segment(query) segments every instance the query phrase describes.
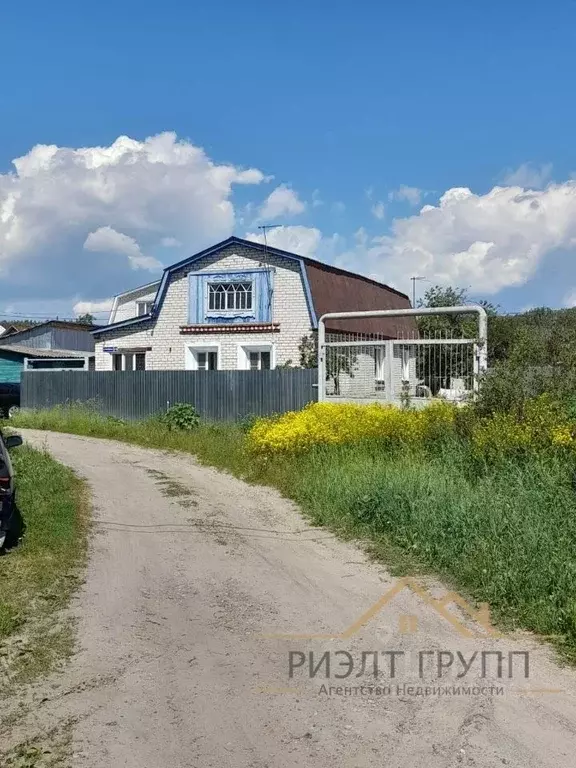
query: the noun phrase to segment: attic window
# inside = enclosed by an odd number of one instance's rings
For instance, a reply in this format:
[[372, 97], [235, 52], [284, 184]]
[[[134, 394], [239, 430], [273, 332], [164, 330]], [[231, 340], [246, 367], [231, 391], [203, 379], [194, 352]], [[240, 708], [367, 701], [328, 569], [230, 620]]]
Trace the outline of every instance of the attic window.
[[146, 315], [151, 313], [153, 307], [154, 301], [137, 301], [137, 308], [138, 316]]
[[219, 282], [208, 284], [208, 309], [212, 311], [223, 311], [246, 310], [252, 309], [253, 295], [252, 282]]

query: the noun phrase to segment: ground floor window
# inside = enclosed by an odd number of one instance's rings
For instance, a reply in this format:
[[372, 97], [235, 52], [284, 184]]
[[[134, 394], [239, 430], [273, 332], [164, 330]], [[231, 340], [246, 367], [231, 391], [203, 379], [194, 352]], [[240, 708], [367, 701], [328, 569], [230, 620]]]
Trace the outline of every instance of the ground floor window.
[[249, 358], [250, 370], [269, 370], [270, 368], [271, 356], [270, 351], [249, 351]]
[[113, 370], [118, 371], [146, 370], [146, 352], [127, 352], [125, 353], [117, 353], [113, 355]]
[[268, 370], [275, 367], [274, 354], [274, 349], [272, 344], [239, 344], [238, 349], [238, 368], [241, 370]]
[[217, 370], [221, 367], [220, 354], [220, 348], [219, 344], [201, 344], [186, 346], [185, 351], [185, 365], [186, 369], [191, 370], [206, 371]]
[[205, 352], [196, 352], [198, 370], [218, 370], [218, 353], [215, 351], [209, 351]]
[[381, 392], [385, 391], [385, 375], [386, 351], [384, 347], [375, 347], [375, 389], [377, 392]]

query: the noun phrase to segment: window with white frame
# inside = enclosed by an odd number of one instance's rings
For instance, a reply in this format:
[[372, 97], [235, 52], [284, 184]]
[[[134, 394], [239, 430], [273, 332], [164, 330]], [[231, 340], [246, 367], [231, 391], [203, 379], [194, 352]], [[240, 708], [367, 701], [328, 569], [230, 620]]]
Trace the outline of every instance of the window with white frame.
[[201, 370], [205, 371], [210, 370], [218, 370], [218, 355], [217, 351], [196, 351], [197, 366], [197, 370]]
[[275, 367], [274, 352], [274, 348], [272, 344], [240, 344], [238, 348], [238, 368], [242, 370], [269, 370]]
[[268, 350], [263, 350], [259, 351], [249, 351], [249, 370], [269, 370], [271, 366], [271, 352]]
[[386, 352], [385, 347], [381, 346], [379, 347], [375, 347], [375, 387], [376, 391], [385, 391], [385, 368]]
[[409, 347], [403, 345], [402, 350], [402, 358], [401, 356], [402, 364], [402, 382], [410, 382], [410, 359], [411, 359]]
[[220, 350], [219, 345], [201, 344], [186, 346], [185, 351], [185, 363], [186, 369], [203, 371], [218, 370], [220, 366], [219, 363]]
[[151, 313], [153, 307], [154, 301], [139, 301], [135, 304], [137, 304], [137, 312], [138, 316], [142, 316]]
[[252, 282], [248, 281], [240, 282], [216, 282], [208, 284], [208, 311], [228, 311], [251, 310], [253, 305], [253, 291]]
[[121, 371], [146, 370], [146, 352], [125, 352], [123, 353], [115, 353], [113, 356], [113, 371]]

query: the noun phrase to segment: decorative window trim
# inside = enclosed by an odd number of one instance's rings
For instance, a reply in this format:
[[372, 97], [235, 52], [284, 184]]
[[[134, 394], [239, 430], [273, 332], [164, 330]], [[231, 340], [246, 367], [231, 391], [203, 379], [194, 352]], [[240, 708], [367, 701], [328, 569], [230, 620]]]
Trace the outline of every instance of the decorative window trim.
[[215, 352], [217, 355], [217, 370], [222, 370], [221, 342], [211, 341], [209, 342], [201, 342], [187, 343], [184, 345], [185, 365], [185, 370], [199, 370], [197, 355], [198, 352]]
[[251, 321], [246, 323], [225, 323], [219, 324], [215, 323], [201, 324], [193, 324], [184, 326], [180, 326], [180, 335], [195, 334], [207, 334], [214, 335], [215, 333], [222, 334], [254, 333], [271, 332], [276, 333], [280, 331], [280, 323], [264, 323]]
[[[266, 268], [231, 270], [211, 270], [191, 271], [186, 274], [189, 284], [189, 325], [208, 324], [267, 322], [271, 321], [273, 313], [273, 299], [275, 269], [271, 267]], [[209, 287], [215, 283], [247, 283], [251, 283], [251, 291], [252, 297], [251, 308], [227, 309], [209, 309]], [[266, 301], [270, 291], [270, 300]]]

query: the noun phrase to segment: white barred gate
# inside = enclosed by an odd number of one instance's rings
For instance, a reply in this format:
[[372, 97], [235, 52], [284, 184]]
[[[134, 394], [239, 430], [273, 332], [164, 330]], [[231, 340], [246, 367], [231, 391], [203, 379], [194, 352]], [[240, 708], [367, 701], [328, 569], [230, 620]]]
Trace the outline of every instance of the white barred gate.
[[[425, 405], [437, 398], [458, 402], [474, 399], [478, 389], [479, 375], [486, 370], [487, 352], [487, 316], [483, 307], [476, 305], [467, 306], [360, 312], [328, 313], [319, 320], [318, 389], [320, 401], [348, 401], [363, 402], [384, 401], [398, 404], [411, 402], [415, 405]], [[478, 317], [477, 333], [471, 338], [453, 337], [445, 330], [392, 339], [373, 333], [368, 334], [327, 331], [326, 324], [333, 320], [438, 315], [453, 315], [474, 314]]]

